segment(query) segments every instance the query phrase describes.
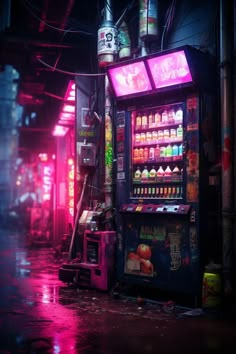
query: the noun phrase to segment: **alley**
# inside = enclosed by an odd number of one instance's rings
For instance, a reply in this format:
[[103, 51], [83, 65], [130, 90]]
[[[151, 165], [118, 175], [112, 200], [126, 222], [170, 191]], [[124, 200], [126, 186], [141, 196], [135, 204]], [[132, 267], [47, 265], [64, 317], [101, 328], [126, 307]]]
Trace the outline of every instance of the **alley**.
[[235, 332], [236, 327], [234, 322], [228, 322], [203, 316], [190, 316], [186, 315], [188, 309], [176, 306], [175, 311], [167, 313], [158, 301], [137, 303], [137, 299], [128, 297], [112, 297], [110, 293], [99, 292], [95, 290], [70, 288], [58, 279], [58, 270], [61, 263], [55, 259], [52, 248], [34, 248], [25, 247], [25, 240], [23, 236], [14, 231], [1, 230], [0, 243], [0, 354], [33, 353], [117, 354], [122, 353], [132, 354], [157, 353], [163, 354], [177, 352], [202, 354], [207, 353], [230, 354], [235, 352], [236, 341]]

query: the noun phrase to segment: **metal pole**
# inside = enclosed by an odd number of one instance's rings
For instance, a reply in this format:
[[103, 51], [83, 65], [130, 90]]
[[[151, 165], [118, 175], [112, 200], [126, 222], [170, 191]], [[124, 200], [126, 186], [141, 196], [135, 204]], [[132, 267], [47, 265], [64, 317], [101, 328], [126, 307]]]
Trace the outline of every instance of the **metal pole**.
[[111, 100], [109, 86], [109, 81], [107, 75], [105, 78], [105, 181], [104, 185], [105, 195], [105, 206], [108, 207], [112, 206], [112, 175], [113, 153], [113, 146], [112, 141], [113, 133], [112, 120], [110, 115], [111, 109]]
[[222, 246], [223, 276], [224, 294], [227, 296], [232, 294], [232, 283], [233, 229], [234, 182], [233, 179], [233, 119], [232, 75], [232, 37], [232, 28], [233, 22], [232, 20], [233, 8], [231, 0], [220, 0], [220, 78], [221, 100], [221, 138], [222, 160]]

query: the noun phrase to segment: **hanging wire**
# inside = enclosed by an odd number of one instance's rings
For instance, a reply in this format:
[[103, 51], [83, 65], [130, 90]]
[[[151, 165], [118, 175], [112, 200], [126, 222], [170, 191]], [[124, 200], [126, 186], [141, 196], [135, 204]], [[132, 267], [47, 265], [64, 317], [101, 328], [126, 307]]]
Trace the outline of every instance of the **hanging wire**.
[[38, 61], [45, 66], [49, 68], [53, 71], [62, 73], [67, 75], [78, 76], [84, 76], [91, 77], [104, 76], [107, 74], [105, 73], [97, 73], [93, 74], [85, 73], [79, 73], [67, 71], [57, 68], [55, 68], [51, 65], [42, 60], [43, 59], [37, 58]]
[[90, 36], [95, 36], [95, 34], [87, 31], [81, 30], [68, 30], [62, 29], [58, 27], [53, 26], [48, 23], [41, 18], [37, 15], [35, 13], [29, 6], [29, 4], [32, 8], [32, 3], [27, 0], [23, 0], [23, 3], [28, 12], [41, 23], [42, 23], [49, 28], [50, 28], [56, 31], [62, 32], [73, 33], [82, 34]]
[[172, 2], [167, 11], [166, 22], [165, 22], [163, 31], [161, 39], [161, 51], [163, 50], [164, 42], [164, 38], [166, 34], [169, 30], [170, 29], [173, 22], [174, 14], [175, 12], [176, 0], [172, 0]]

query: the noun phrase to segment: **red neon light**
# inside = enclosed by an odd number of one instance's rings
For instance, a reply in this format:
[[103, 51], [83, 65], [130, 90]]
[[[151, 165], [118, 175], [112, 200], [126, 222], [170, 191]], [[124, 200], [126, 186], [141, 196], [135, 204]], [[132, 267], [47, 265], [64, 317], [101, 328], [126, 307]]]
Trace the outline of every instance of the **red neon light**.
[[172, 53], [161, 56], [148, 59], [147, 60], [154, 82], [156, 88], [168, 87], [169, 86], [191, 82], [192, 82], [192, 77], [190, 71], [185, 54], [183, 50], [176, 52]]
[[137, 62], [113, 68], [108, 69], [111, 81], [112, 81], [116, 96], [118, 97], [126, 95], [138, 93], [147, 91], [152, 89], [147, 73], [144, 62], [143, 61]]
[[74, 160], [71, 158], [69, 158], [67, 164], [68, 162], [68, 202], [69, 218], [73, 219], [74, 213]]

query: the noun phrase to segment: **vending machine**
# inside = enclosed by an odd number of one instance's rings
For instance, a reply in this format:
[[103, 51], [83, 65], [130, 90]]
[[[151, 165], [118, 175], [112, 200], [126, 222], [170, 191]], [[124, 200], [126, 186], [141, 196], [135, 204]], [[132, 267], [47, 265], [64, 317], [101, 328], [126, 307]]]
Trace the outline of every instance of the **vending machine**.
[[209, 252], [212, 233], [217, 232], [216, 221], [218, 197], [212, 195], [212, 189], [209, 185], [211, 167], [215, 164], [217, 156], [217, 139], [218, 135], [217, 112], [215, 101], [216, 97], [216, 73], [214, 69], [214, 62], [210, 56], [189, 46], [179, 48], [158, 53], [109, 66], [107, 71], [114, 97], [115, 106], [116, 146], [116, 196], [117, 218], [117, 276], [119, 280], [127, 283], [151, 287], [198, 297], [201, 293], [202, 269], [210, 254]]

